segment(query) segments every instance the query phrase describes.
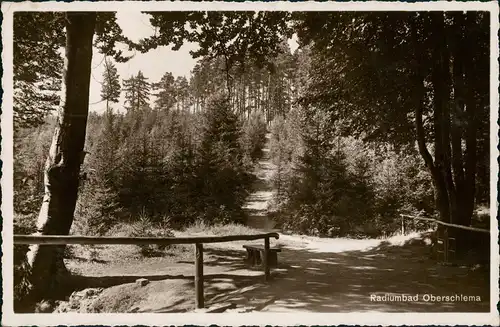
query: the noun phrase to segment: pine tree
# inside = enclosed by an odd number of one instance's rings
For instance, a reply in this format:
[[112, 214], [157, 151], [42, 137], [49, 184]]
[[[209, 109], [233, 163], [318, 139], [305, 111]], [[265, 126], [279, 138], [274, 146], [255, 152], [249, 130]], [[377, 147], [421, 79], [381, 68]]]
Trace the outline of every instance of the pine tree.
[[137, 111], [149, 107], [149, 99], [151, 86], [147, 79], [140, 70], [137, 75], [123, 81], [123, 83], [125, 94], [125, 108], [129, 111]]
[[153, 91], [158, 91], [153, 95], [156, 97], [155, 104], [155, 109], [160, 110], [169, 111], [174, 107], [176, 100], [175, 80], [171, 72], [166, 72], [162, 77], [160, 81], [152, 84]]
[[182, 110], [186, 111], [188, 110], [190, 105], [189, 100], [189, 84], [187, 80], [184, 76], [179, 76], [175, 81], [176, 96], [177, 104], [177, 111]]
[[117, 103], [119, 100], [121, 88], [119, 80], [119, 75], [117, 74], [117, 70], [114, 64], [109, 60], [105, 57], [104, 66], [105, 64], [105, 69], [103, 73], [103, 81], [101, 91], [101, 99], [106, 101], [106, 108], [109, 112], [109, 102], [113, 102]]
[[228, 100], [219, 98], [211, 101], [205, 114], [206, 123], [199, 151], [199, 169], [197, 175], [201, 177], [199, 181], [200, 202], [205, 204], [204, 219], [208, 222], [213, 222], [217, 220], [225, 222], [230, 221], [244, 221], [244, 215], [241, 209], [246, 196], [250, 181], [243, 162], [243, 152], [239, 143], [241, 131], [237, 117], [231, 110]]
[[93, 125], [98, 127], [93, 133], [91, 142], [88, 142], [90, 150], [83, 168], [86, 178], [84, 179], [79, 191], [79, 197], [75, 214], [77, 218], [76, 227], [79, 233], [94, 234], [100, 234], [106, 231], [116, 220], [116, 215], [119, 210], [118, 201], [117, 182], [120, 165], [119, 155], [118, 151], [120, 142], [118, 130], [117, 116], [110, 108], [103, 115], [90, 120], [88, 129], [92, 129]]

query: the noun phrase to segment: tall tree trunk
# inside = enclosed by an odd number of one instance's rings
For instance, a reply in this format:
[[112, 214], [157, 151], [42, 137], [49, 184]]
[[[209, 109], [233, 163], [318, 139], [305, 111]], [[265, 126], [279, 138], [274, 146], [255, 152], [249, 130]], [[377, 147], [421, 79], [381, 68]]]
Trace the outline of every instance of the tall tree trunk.
[[433, 65], [431, 75], [431, 80], [434, 92], [433, 101], [434, 114], [435, 164], [441, 172], [444, 184], [444, 189], [439, 191], [440, 203], [441, 206], [448, 205], [448, 212], [441, 217], [442, 221], [454, 222], [457, 212], [457, 207], [456, 192], [451, 170], [450, 118], [450, 112], [449, 108], [450, 98], [450, 85], [449, 56], [447, 46], [447, 41], [445, 36], [444, 19], [443, 13], [439, 13], [432, 14], [433, 46], [434, 46], [432, 56]]
[[414, 78], [415, 84], [415, 116], [416, 114], [415, 125], [418, 150], [431, 174], [432, 179], [435, 192], [435, 201], [441, 220], [445, 221], [449, 221], [450, 216], [448, 199], [444, 177], [440, 168], [441, 160], [437, 160], [443, 153], [442, 143], [440, 142], [442, 133], [438, 119], [436, 119], [436, 110], [434, 113], [434, 127], [435, 149], [435, 156], [434, 160], [426, 145], [425, 132], [423, 122], [424, 101], [426, 94], [426, 90], [424, 84], [425, 77], [428, 73], [423, 71], [422, 66], [426, 60], [424, 53], [423, 46], [418, 38], [417, 18], [413, 16], [410, 20], [410, 29], [413, 46], [415, 50], [415, 74]]
[[[471, 53], [467, 48], [475, 45], [476, 40], [471, 39], [469, 27], [466, 21], [466, 14], [461, 12], [454, 14], [454, 58], [453, 73], [455, 110], [452, 114], [452, 133], [453, 167], [457, 193], [457, 201], [456, 216], [453, 222], [462, 225], [469, 226], [473, 215], [475, 196], [476, 152], [477, 141], [476, 102], [474, 94], [476, 83], [469, 78], [477, 75]], [[470, 248], [470, 239], [475, 236], [467, 231], [457, 229], [452, 232], [456, 239], [456, 251], [460, 255]], [[462, 152], [462, 142], [465, 138], [465, 157]]]
[[426, 166], [430, 171], [436, 193], [440, 195], [436, 197], [437, 207], [441, 217], [448, 214], [448, 206], [443, 204], [440, 200], [445, 196], [444, 191], [445, 185], [441, 173], [434, 163], [432, 156], [429, 151], [426, 144], [424, 127], [423, 122], [423, 114], [425, 94], [424, 80], [418, 73], [415, 79], [415, 117], [416, 115], [415, 124], [417, 143], [419, 152], [423, 159]]
[[[465, 185], [464, 166], [464, 160], [462, 148], [463, 132], [465, 121], [464, 111], [465, 107], [464, 66], [463, 57], [465, 49], [464, 48], [463, 32], [464, 22], [464, 15], [462, 12], [454, 13], [454, 21], [452, 33], [453, 55], [453, 91], [454, 96], [451, 117], [451, 129], [452, 161], [453, 173], [456, 187], [457, 203], [461, 205], [468, 201], [468, 189]], [[466, 220], [465, 216], [469, 214], [462, 208], [458, 208], [456, 223], [461, 224]]]
[[[467, 122], [465, 129], [465, 141], [466, 145], [465, 160], [464, 203], [463, 207], [464, 213], [461, 223], [465, 225], [470, 225], [472, 215], [474, 210], [476, 179], [477, 149], [477, 137], [478, 125], [476, 112], [478, 109], [478, 105], [475, 94], [478, 87], [477, 75], [473, 56], [470, 51], [463, 51], [465, 80], [465, 96], [466, 110], [465, 115]], [[476, 41], [474, 35], [471, 31], [474, 26], [477, 13], [473, 12], [467, 12], [465, 27], [467, 34], [465, 37], [464, 48], [474, 47]]]
[[[68, 12], [66, 16], [66, 43], [65, 64], [63, 76], [63, 94], [57, 123], [45, 167], [45, 194], [39, 214], [37, 226], [37, 234], [48, 235], [67, 235], [71, 227], [77, 199], [80, 169], [84, 154], [83, 150], [84, 146], [89, 102], [89, 93], [92, 53], [92, 43], [96, 18], [96, 13], [88, 12]], [[31, 270], [33, 288], [30, 294], [30, 299], [38, 299], [48, 291], [57, 275], [64, 267], [62, 259], [62, 254], [64, 247], [32, 245], [29, 251], [27, 257]]]

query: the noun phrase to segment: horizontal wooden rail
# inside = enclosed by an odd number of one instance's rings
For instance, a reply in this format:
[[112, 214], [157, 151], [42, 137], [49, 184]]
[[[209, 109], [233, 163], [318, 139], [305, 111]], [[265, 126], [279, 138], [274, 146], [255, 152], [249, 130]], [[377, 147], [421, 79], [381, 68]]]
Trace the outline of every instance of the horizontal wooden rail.
[[81, 236], [55, 235], [14, 235], [14, 244], [47, 244], [54, 245], [77, 244], [114, 244], [118, 245], [123, 244], [141, 245], [148, 244], [158, 244], [162, 245], [181, 244], [214, 243], [237, 241], [246, 241], [270, 238], [279, 239], [279, 233], [263, 233], [265, 234], [243, 235], [213, 236], [187, 237], [171, 237], [167, 238], [145, 237], [103, 237]]
[[472, 227], [454, 224], [441, 221], [436, 219], [424, 217], [411, 216], [409, 215], [401, 214], [401, 217], [411, 218], [411, 219], [428, 221], [440, 224], [446, 226], [460, 229], [478, 232], [486, 233], [490, 233], [490, 230]]
[[194, 244], [195, 248], [195, 304], [197, 308], [204, 308], [204, 303], [203, 286], [204, 282], [203, 269], [203, 243], [216, 243], [236, 241], [248, 241], [261, 239], [265, 240], [264, 245], [265, 249], [264, 254], [264, 264], [263, 264], [265, 280], [270, 280], [270, 270], [267, 262], [269, 249], [269, 238], [279, 239], [279, 233], [263, 233], [265, 234], [243, 235], [211, 236], [191, 237], [174, 237], [166, 238], [144, 237], [101, 237], [79, 236], [55, 235], [14, 235], [14, 244], [34, 244], [55, 245], [78, 244], [100, 244], [123, 245], [128, 244], [135, 245], [158, 244], [164, 245], [181, 244]]

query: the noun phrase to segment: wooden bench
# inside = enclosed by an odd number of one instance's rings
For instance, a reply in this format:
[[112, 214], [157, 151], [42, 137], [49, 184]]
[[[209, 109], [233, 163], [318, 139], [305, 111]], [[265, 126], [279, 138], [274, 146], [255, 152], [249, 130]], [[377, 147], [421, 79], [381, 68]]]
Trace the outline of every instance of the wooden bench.
[[[251, 265], [262, 265], [262, 259], [264, 256], [264, 245], [255, 245], [242, 245], [247, 251], [247, 255], [246, 262]], [[281, 248], [274, 247], [269, 249], [268, 258], [268, 265], [271, 267], [276, 267], [278, 262], [277, 257], [277, 252], [281, 252]]]

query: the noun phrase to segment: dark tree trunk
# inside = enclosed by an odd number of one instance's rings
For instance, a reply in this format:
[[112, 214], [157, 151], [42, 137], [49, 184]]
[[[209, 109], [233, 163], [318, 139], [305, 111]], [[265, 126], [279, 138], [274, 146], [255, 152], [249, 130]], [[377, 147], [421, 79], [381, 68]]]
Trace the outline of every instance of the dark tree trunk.
[[[37, 228], [38, 234], [47, 235], [67, 235], [71, 228], [77, 197], [80, 169], [84, 154], [83, 150], [84, 146], [88, 113], [92, 50], [92, 43], [96, 18], [96, 13], [88, 12], [83, 13], [71, 12], [66, 14], [66, 57], [63, 78], [63, 90], [58, 120], [45, 166], [45, 193], [38, 219]], [[30, 247], [28, 254], [28, 262], [31, 268], [33, 289], [30, 295], [30, 299], [38, 299], [46, 294], [58, 274], [65, 269], [61, 255], [65, 247], [43, 246], [35, 245]]]
[[414, 80], [415, 86], [415, 125], [418, 150], [431, 174], [432, 179], [435, 192], [435, 200], [437, 209], [441, 220], [449, 222], [450, 218], [450, 214], [448, 197], [445, 180], [441, 167], [442, 163], [442, 158], [444, 151], [442, 141], [442, 134], [440, 106], [434, 112], [434, 139], [435, 147], [434, 160], [427, 147], [423, 119], [424, 105], [426, 94], [426, 89], [424, 85], [424, 80], [429, 72], [423, 70], [424, 64], [427, 59], [424, 54], [424, 44], [419, 39], [418, 35], [417, 18], [412, 17], [410, 21], [410, 30], [413, 46], [415, 50], [415, 58], [414, 56], [415, 66]]
[[[412, 38], [415, 49], [416, 72], [415, 77], [416, 111], [416, 119], [415, 123], [418, 148], [431, 174], [436, 194], [436, 204], [441, 221], [463, 224], [465, 216], [471, 216], [472, 212], [464, 214], [464, 208], [468, 205], [464, 194], [467, 187], [465, 180], [462, 147], [462, 127], [460, 117], [464, 107], [464, 102], [460, 100], [465, 87], [462, 70], [464, 64], [461, 54], [457, 49], [460, 43], [460, 34], [447, 35], [442, 13], [434, 13], [431, 18], [431, 59], [433, 63], [430, 72], [430, 80], [433, 92], [432, 100], [434, 137], [434, 160], [426, 146], [426, 141], [423, 120], [424, 103], [426, 95], [424, 81], [429, 72], [423, 71], [422, 66], [425, 61], [423, 44], [419, 42], [415, 18], [410, 21]], [[448, 234], [457, 238], [457, 251], [461, 252], [464, 244], [464, 235], [456, 229], [451, 229]], [[451, 56], [453, 56], [453, 75], [450, 71]], [[451, 101], [451, 89], [453, 87], [453, 101]], [[455, 25], [452, 32], [457, 33]], [[441, 224], [438, 228], [442, 229]]]
[[442, 13], [438, 12], [432, 14], [432, 20], [433, 40], [432, 58], [433, 64], [431, 74], [431, 78], [433, 90], [433, 117], [434, 139], [434, 164], [439, 172], [435, 185], [437, 189], [436, 195], [436, 199], [442, 221], [450, 222], [450, 215], [448, 193], [446, 187], [446, 182], [444, 174], [445, 169], [444, 164], [445, 148], [443, 134], [443, 98], [443, 92], [441, 88], [441, 65], [440, 48], [441, 46], [439, 37], [434, 34], [440, 33], [436, 22], [438, 15], [442, 15]]
[[[466, 216], [471, 216], [472, 212], [468, 213], [463, 207], [463, 205], [469, 202], [469, 197], [468, 195], [469, 189], [465, 184], [464, 161], [464, 157], [462, 149], [462, 141], [464, 137], [464, 129], [466, 120], [464, 112], [465, 108], [465, 102], [464, 59], [464, 40], [463, 36], [464, 20], [464, 13], [454, 13], [454, 21], [452, 34], [453, 62], [453, 82], [454, 98], [451, 116], [451, 126], [452, 148], [453, 161], [452, 164], [457, 196], [457, 203], [462, 206], [458, 210], [455, 223], [462, 224], [468, 220]], [[470, 225], [470, 222], [465, 225]]]
[[[476, 93], [479, 83], [476, 79], [478, 74], [475, 68], [474, 58], [472, 56], [471, 50], [476, 41], [473, 32], [468, 32], [465, 38], [464, 47], [468, 48], [463, 50], [464, 62], [465, 84], [465, 96], [466, 110], [465, 115], [467, 122], [465, 132], [465, 143], [466, 147], [465, 158], [464, 205], [463, 210], [465, 212], [461, 223], [465, 225], [470, 225], [474, 208], [476, 184], [477, 147], [477, 137], [478, 125], [476, 112], [478, 109], [478, 104], [476, 98]], [[466, 31], [472, 29], [477, 14], [473, 12], [468, 12], [466, 19]]]
[[426, 145], [425, 132], [423, 122], [423, 115], [425, 92], [424, 82], [423, 77], [416, 75], [416, 108], [415, 113], [416, 117], [415, 124], [418, 150], [431, 174], [435, 191], [436, 191], [436, 203], [441, 219], [444, 217], [449, 217], [449, 211], [444, 180], [441, 172], [437, 166], [435, 165], [432, 157]]
[[[460, 104], [452, 107], [451, 94], [451, 87], [452, 83], [450, 71], [450, 56], [449, 49], [451, 48], [454, 54], [458, 54], [455, 59], [454, 74], [456, 86], [461, 92], [461, 62], [460, 51], [453, 51], [452, 36], [447, 35], [445, 27], [444, 17], [442, 13], [435, 13], [433, 17], [433, 56], [432, 83], [434, 91], [433, 105], [434, 109], [434, 125], [436, 132], [435, 138], [436, 152], [435, 161], [441, 172], [443, 177], [449, 212], [447, 217], [441, 217], [442, 220], [458, 224], [462, 223], [464, 215], [464, 206], [466, 202], [463, 197], [463, 174], [462, 145], [460, 123], [459, 118]], [[443, 207], [446, 199], [441, 199]]]
[[[467, 22], [463, 13], [453, 13], [454, 21], [447, 31], [443, 13], [434, 13], [431, 21], [432, 33], [432, 65], [431, 80], [434, 93], [433, 98], [435, 141], [435, 165], [439, 171], [443, 181], [437, 181], [441, 220], [467, 226], [470, 225], [474, 207], [475, 189], [477, 130], [476, 112], [477, 108], [476, 89], [477, 81], [472, 81], [476, 74], [473, 54], [468, 48], [474, 47], [474, 42], [471, 34], [475, 30], [469, 23], [471, 13], [467, 14]], [[457, 251], [461, 252], [467, 248], [468, 233], [458, 229], [453, 228], [449, 230], [449, 235], [456, 238]], [[465, 140], [465, 156], [463, 152], [463, 140]], [[453, 86], [453, 100], [450, 94]], [[447, 204], [448, 212], [443, 210]]]

